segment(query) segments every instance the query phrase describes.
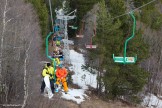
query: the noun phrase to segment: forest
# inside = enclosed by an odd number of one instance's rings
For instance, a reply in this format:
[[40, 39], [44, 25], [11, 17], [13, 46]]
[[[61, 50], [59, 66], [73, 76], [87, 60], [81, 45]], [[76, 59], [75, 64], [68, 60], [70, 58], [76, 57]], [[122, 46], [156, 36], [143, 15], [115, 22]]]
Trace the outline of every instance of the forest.
[[[76, 15], [76, 19], [67, 23], [73, 24], [79, 28], [76, 30], [68, 29], [69, 38], [74, 40], [74, 49], [78, 50], [80, 48], [86, 50], [85, 57], [86, 64], [81, 66], [83, 70], [87, 70], [90, 68], [97, 70], [97, 88], [93, 89], [94, 93], [100, 98], [104, 100], [119, 100], [121, 99], [129, 103], [135, 104], [139, 104], [143, 101], [143, 97], [148, 94], [153, 94], [157, 96], [162, 94], [162, 65], [162, 37], [161, 39], [162, 31], [162, 0], [51, 0], [54, 21], [56, 16], [55, 10], [64, 9], [65, 14], [77, 9]], [[26, 0], [19, 2], [19, 0], [12, 1], [10, 0], [2, 0], [0, 3], [1, 8], [0, 11], [0, 104], [8, 104], [16, 103], [16, 105], [25, 108], [31, 107], [30, 105], [35, 98], [33, 96], [28, 102], [27, 97], [36, 92], [34, 91], [28, 94], [28, 91], [36, 90], [39, 88], [40, 75], [38, 75], [41, 70], [40, 61], [47, 60], [44, 54], [45, 44], [45, 39], [49, 32], [53, 30], [51, 23], [51, 17], [50, 13], [49, 0]], [[135, 37], [128, 42], [127, 49], [127, 57], [137, 57], [137, 62], [130, 64], [125, 64], [115, 63], [112, 55], [124, 57], [124, 50], [125, 41], [132, 35], [133, 29], [133, 20], [130, 13], [133, 13], [136, 19]], [[84, 44], [89, 44], [91, 39], [91, 44], [98, 46], [94, 49], [86, 49]], [[81, 30], [84, 37], [83, 39], [76, 39], [75, 35], [81, 33]], [[37, 87], [31, 84], [37, 82]], [[38, 107], [36, 102], [33, 107]], [[32, 76], [37, 75], [36, 79]], [[91, 69], [90, 73], [94, 73]], [[22, 105], [19, 103], [25, 103]], [[64, 6], [62, 5], [64, 1]]]

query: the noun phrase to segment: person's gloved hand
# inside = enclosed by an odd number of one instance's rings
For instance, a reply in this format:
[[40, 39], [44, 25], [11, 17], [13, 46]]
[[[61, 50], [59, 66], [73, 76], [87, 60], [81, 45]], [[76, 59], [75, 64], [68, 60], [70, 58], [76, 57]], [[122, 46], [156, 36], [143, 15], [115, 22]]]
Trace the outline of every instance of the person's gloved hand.
[[51, 77], [54, 75], [50, 74], [49, 73], [50, 77]]

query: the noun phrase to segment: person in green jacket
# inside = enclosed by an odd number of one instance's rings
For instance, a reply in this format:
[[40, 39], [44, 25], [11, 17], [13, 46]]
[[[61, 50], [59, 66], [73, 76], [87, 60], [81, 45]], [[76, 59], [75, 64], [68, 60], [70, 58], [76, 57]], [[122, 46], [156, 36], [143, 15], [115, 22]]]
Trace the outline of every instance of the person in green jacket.
[[56, 64], [57, 67], [60, 63], [60, 62], [59, 58], [54, 58], [52, 62], [52, 66], [54, 66], [54, 61]]
[[[51, 63], [47, 63], [47, 64], [43, 70], [42, 72], [42, 76], [44, 79], [45, 76], [49, 76], [50, 82], [52, 93], [54, 93], [54, 77], [55, 73], [54, 75], [54, 69], [51, 65]], [[43, 93], [45, 88], [45, 83], [43, 79], [41, 87], [41, 93]]]

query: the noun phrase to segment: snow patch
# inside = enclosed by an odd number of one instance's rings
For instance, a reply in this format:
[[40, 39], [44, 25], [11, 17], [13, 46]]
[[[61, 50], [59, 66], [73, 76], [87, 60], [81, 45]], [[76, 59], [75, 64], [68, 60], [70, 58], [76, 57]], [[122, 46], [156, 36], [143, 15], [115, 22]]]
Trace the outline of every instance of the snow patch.
[[97, 86], [97, 79], [96, 81], [97, 75], [95, 74], [93, 74], [86, 70], [84, 70], [82, 69], [82, 65], [85, 65], [85, 63], [84, 59], [83, 54], [80, 54], [74, 51], [75, 50], [70, 50], [70, 57], [72, 66], [70, 68], [71, 70], [75, 72], [76, 73], [72, 76], [73, 82], [73, 83], [78, 85], [79, 86], [83, 89], [88, 89], [88, 85], [89, 86], [96, 88]]
[[65, 94], [63, 91], [62, 94], [61, 98], [68, 99], [66, 100], [71, 100], [77, 102], [77, 104], [79, 104], [84, 101], [85, 97], [89, 97], [85, 94], [84, 95], [84, 90], [82, 89], [69, 89], [68, 94]]
[[85, 72], [82, 68], [82, 65], [85, 65], [85, 63], [84, 59], [83, 54], [78, 53], [73, 50], [70, 50], [70, 58], [72, 66], [68, 68], [70, 69], [69, 70], [74, 72], [74, 75], [72, 75], [73, 83], [76, 84], [82, 88], [80, 89], [69, 89], [69, 90], [68, 94], [62, 93], [62, 98], [64, 98], [68, 100], [76, 101], [77, 103], [78, 104], [79, 104], [85, 100], [85, 97], [89, 97], [85, 94], [85, 90], [89, 89], [88, 88], [88, 86], [90, 86], [94, 88], [98, 87], [97, 86], [97, 76], [96, 74], [92, 74], [89, 72], [85, 70]]
[[[156, 108], [154, 107], [158, 108], [162, 108], [162, 100], [153, 94], [148, 94], [148, 96], [147, 94], [143, 100], [142, 106], [143, 104], [143, 106], [147, 106], [149, 108]], [[160, 97], [161, 97], [161, 96], [160, 95]]]

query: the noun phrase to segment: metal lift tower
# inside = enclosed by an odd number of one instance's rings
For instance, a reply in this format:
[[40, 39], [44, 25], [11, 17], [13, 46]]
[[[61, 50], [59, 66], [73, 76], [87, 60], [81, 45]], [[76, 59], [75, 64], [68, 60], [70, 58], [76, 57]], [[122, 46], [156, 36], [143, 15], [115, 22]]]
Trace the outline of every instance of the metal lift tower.
[[[64, 23], [64, 28], [65, 26], [64, 31], [64, 47], [63, 51], [64, 57], [64, 62], [65, 64], [69, 64], [70, 62], [70, 56], [69, 58], [70, 55], [69, 48], [68, 33], [67, 26], [68, 22], [66, 21], [74, 19], [76, 17], [75, 12], [76, 14], [76, 10], [73, 11], [66, 15], [62, 14], [58, 14], [60, 13], [58, 11], [56, 11], [56, 15], [57, 19], [62, 20]], [[72, 14], [74, 15], [71, 15]]]

